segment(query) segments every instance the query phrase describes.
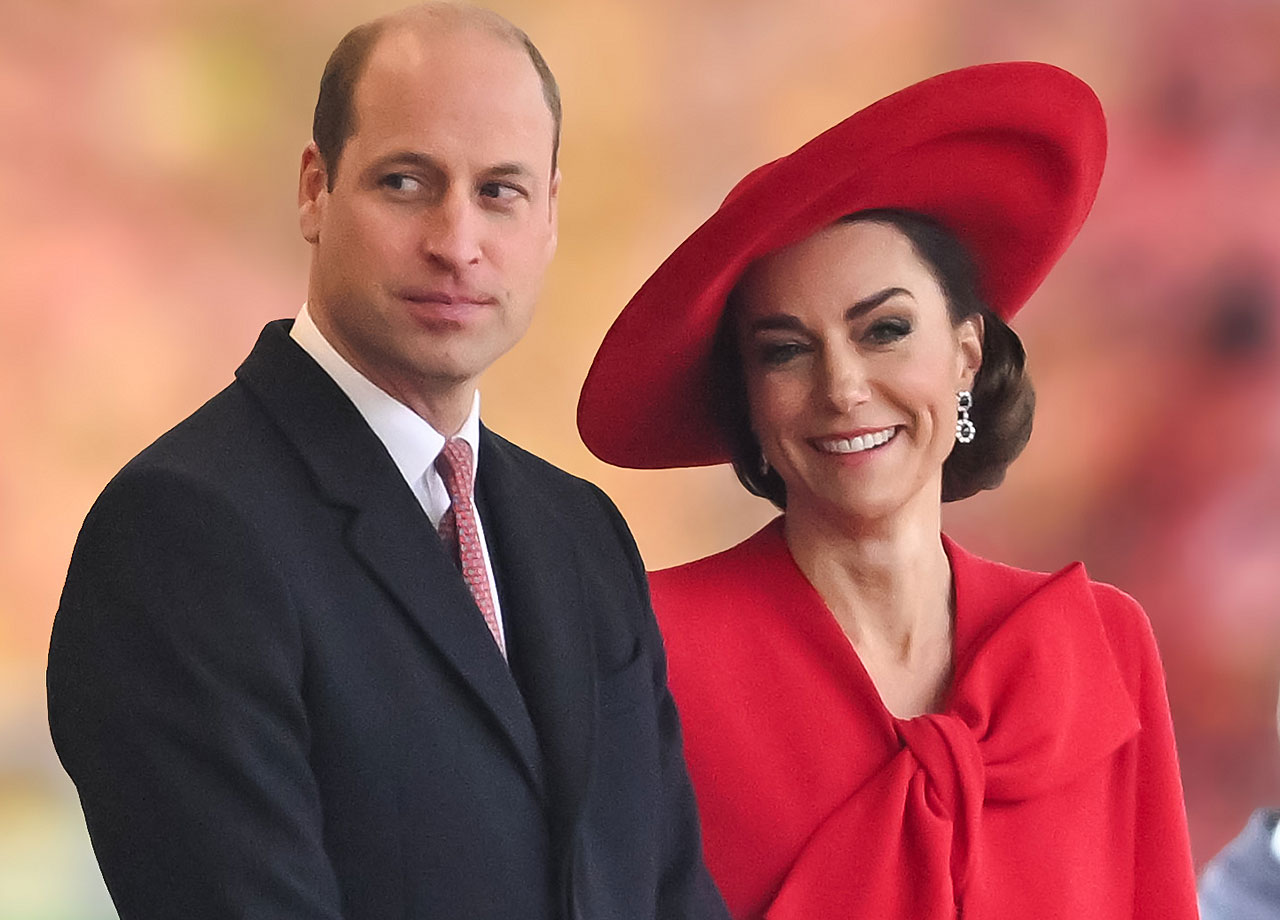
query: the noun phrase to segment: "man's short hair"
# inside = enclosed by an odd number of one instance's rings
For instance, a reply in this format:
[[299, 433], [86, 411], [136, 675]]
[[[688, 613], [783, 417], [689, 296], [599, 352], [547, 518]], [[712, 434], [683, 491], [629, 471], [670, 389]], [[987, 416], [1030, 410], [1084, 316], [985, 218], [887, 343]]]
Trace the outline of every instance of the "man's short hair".
[[326, 167], [328, 188], [332, 190], [339, 162], [346, 142], [356, 129], [355, 91], [373, 49], [384, 34], [407, 14], [419, 12], [477, 26], [504, 40], [525, 50], [540, 79], [544, 98], [553, 120], [553, 140], [551, 174], [556, 170], [561, 129], [562, 111], [558, 84], [543, 56], [525, 32], [501, 16], [491, 11], [445, 3], [430, 3], [357, 26], [344, 36], [329, 57], [322, 75], [313, 121], [313, 140]]

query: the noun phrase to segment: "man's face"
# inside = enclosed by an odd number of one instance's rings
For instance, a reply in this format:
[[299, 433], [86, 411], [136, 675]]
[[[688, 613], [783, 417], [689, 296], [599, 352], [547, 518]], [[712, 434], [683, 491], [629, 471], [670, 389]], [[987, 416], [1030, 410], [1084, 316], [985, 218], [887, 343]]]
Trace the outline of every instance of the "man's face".
[[385, 34], [373, 51], [354, 96], [355, 126], [332, 178], [312, 146], [304, 153], [300, 193], [301, 226], [314, 248], [308, 306], [319, 328], [343, 356], [380, 387], [415, 409], [455, 392], [466, 395], [480, 373], [518, 341], [528, 327], [545, 269], [555, 249], [558, 176], [551, 176], [553, 125], [538, 77], [525, 51], [479, 29], [463, 28], [432, 35], [406, 29]]

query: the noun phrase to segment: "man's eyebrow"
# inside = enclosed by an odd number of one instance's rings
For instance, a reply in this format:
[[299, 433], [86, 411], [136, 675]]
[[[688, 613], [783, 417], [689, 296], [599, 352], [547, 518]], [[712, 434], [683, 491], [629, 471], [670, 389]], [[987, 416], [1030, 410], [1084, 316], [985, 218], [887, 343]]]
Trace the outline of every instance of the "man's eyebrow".
[[370, 166], [370, 172], [376, 172], [398, 166], [408, 166], [424, 171], [443, 172], [443, 169], [438, 161], [428, 155], [412, 151], [406, 150], [393, 152], [376, 159]]
[[482, 173], [486, 178], [532, 177], [535, 172], [520, 162], [505, 162], [486, 168]]
[[[435, 158], [427, 154], [409, 150], [391, 152], [379, 158], [370, 165], [370, 172], [375, 173], [398, 167], [408, 167], [424, 172], [442, 174], [446, 172], [444, 166]], [[481, 175], [488, 180], [515, 177], [534, 177], [534, 171], [524, 164], [514, 161], [495, 164], [482, 170]]]

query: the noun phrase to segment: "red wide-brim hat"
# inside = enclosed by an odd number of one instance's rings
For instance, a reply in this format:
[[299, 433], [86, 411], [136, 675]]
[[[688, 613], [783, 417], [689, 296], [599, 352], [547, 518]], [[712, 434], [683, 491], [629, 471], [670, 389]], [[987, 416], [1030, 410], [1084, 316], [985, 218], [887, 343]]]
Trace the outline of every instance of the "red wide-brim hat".
[[746, 175], [714, 213], [666, 259], [628, 303], [605, 336], [582, 388], [577, 421], [584, 443], [601, 460], [631, 469], [713, 465], [731, 460], [730, 440], [711, 398], [711, 347], [728, 296], [751, 262], [809, 236], [852, 212], [885, 208], [906, 209], [933, 217], [962, 241], [978, 265], [980, 293], [996, 314], [1008, 321], [1036, 289], [1079, 230], [1094, 201], [1105, 158], [1106, 132], [1101, 104], [1087, 84], [1057, 66], [1024, 62], [980, 65], [942, 74], [908, 87], [856, 113], [793, 152]]

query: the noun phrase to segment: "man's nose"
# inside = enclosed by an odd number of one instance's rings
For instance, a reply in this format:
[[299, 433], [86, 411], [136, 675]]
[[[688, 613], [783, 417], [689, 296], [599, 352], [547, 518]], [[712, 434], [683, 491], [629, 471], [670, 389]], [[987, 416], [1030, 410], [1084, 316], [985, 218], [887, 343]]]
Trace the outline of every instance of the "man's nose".
[[466, 265], [478, 263], [481, 257], [481, 240], [483, 216], [476, 205], [465, 196], [452, 194], [445, 197], [429, 215], [423, 237], [423, 249], [426, 256], [449, 270], [456, 270]]

